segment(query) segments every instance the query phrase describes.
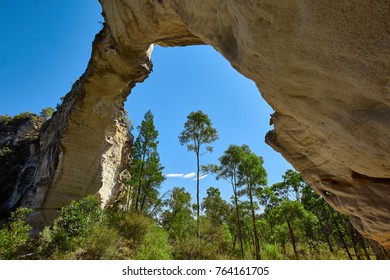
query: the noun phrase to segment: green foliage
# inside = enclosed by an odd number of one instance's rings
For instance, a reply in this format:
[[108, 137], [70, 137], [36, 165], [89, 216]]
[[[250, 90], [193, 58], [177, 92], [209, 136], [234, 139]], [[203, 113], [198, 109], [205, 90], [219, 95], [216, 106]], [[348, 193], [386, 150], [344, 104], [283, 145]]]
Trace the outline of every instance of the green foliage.
[[303, 179], [301, 175], [297, 172], [293, 170], [289, 169], [290, 170], [287, 170], [283, 176], [282, 176], [284, 180], [283, 183], [285, 185], [288, 192], [292, 191], [295, 195], [295, 199], [298, 201], [302, 200], [301, 199], [301, 192], [304, 187], [308, 185], [306, 183]]
[[20, 253], [26, 248], [27, 242], [29, 239], [29, 233], [32, 227], [25, 222], [26, 216], [31, 213], [31, 210], [26, 208], [18, 208], [15, 212], [11, 213], [11, 216], [8, 224], [5, 225], [0, 231], [0, 259], [15, 259], [19, 258]]
[[268, 243], [264, 245], [262, 251], [262, 258], [265, 260], [283, 260], [284, 258], [282, 253], [277, 245], [278, 244], [268, 244]]
[[7, 115], [0, 115], [0, 123], [1, 125], [5, 125], [10, 124], [8, 123], [12, 121], [12, 117], [10, 115], [6, 114]]
[[106, 225], [98, 224], [93, 227], [90, 233], [86, 237], [82, 247], [75, 252], [77, 252], [76, 257], [77, 259], [92, 260], [110, 260], [121, 259], [122, 257], [120, 248], [122, 244], [122, 241], [119, 234], [115, 228], [111, 228]]
[[37, 120], [37, 116], [34, 114], [30, 112], [24, 112], [22, 113], [21, 113], [12, 117], [8, 115], [0, 115], [0, 124], [3, 125], [13, 125], [17, 126], [26, 121], [32, 119], [30, 120], [35, 121]]
[[53, 227], [46, 227], [40, 235], [40, 244], [38, 248], [38, 253], [43, 256], [49, 257], [54, 256], [59, 252], [73, 251], [84, 242], [86, 237], [91, 233], [96, 225], [103, 222], [104, 217], [104, 213], [99, 204], [96, 198], [92, 196], [89, 196], [79, 201], [73, 201], [68, 205], [62, 208], [57, 219], [54, 222]]
[[256, 192], [258, 188], [263, 189], [267, 184], [267, 173], [263, 165], [263, 158], [258, 156], [251, 151], [247, 145], [242, 145], [241, 147], [242, 151], [240, 155], [240, 162], [238, 166], [239, 185], [248, 187], [244, 193], [250, 195], [249, 192]]
[[57, 226], [63, 228], [67, 233], [68, 237], [77, 237], [85, 235], [90, 231], [94, 224], [102, 220], [104, 215], [99, 203], [97, 199], [93, 196], [89, 196], [79, 201], [72, 201], [69, 205], [62, 208], [58, 217], [55, 223]]
[[133, 210], [136, 212], [141, 212], [147, 215], [154, 207], [158, 203], [159, 193], [159, 189], [165, 178], [162, 173], [164, 168], [161, 164], [159, 155], [157, 149], [159, 141], [157, 141], [158, 131], [155, 129], [152, 112], [149, 110], [145, 115], [141, 125], [137, 127], [139, 133], [132, 148], [132, 161], [129, 170], [132, 177], [126, 182], [128, 186], [128, 192], [126, 204], [126, 208], [129, 209], [131, 199], [133, 206]]
[[141, 214], [134, 213], [122, 213], [118, 221], [117, 227], [120, 234], [124, 239], [126, 243], [130, 250], [136, 251], [141, 247], [148, 232], [153, 222], [151, 219], [146, 217]]
[[169, 231], [169, 238], [172, 244], [173, 243], [186, 239], [187, 237], [195, 234], [195, 222], [192, 216], [191, 205], [191, 195], [183, 188], [179, 188], [175, 187], [172, 191], [170, 196], [165, 202], [167, 209], [163, 212], [161, 216], [162, 224], [165, 230]]
[[47, 108], [42, 109], [40, 113], [40, 116], [46, 119], [48, 119], [52, 117], [52, 116], [55, 111], [55, 109], [51, 107], [47, 107]]
[[229, 206], [226, 201], [223, 200], [220, 193], [219, 189], [211, 187], [207, 190], [207, 197], [204, 198], [202, 204], [202, 210], [204, 210], [207, 219], [213, 224], [217, 226], [224, 224], [227, 220], [227, 216], [229, 212]]
[[241, 254], [241, 258], [244, 258], [244, 248], [242, 234], [240, 216], [240, 212], [238, 204], [239, 192], [239, 165], [241, 161], [242, 155], [242, 147], [234, 145], [230, 145], [224, 153], [219, 159], [220, 165], [209, 165], [207, 169], [216, 175], [217, 180], [221, 179], [221, 178], [227, 181], [232, 185], [234, 206], [235, 208], [235, 217], [229, 217], [236, 224], [232, 228], [236, 231], [240, 244]]
[[168, 233], [163, 229], [155, 224], [155, 222], [150, 218], [138, 213], [123, 212], [115, 214], [115, 218], [111, 222], [111, 226], [116, 228], [122, 240], [121, 245], [122, 250], [126, 248], [122, 254], [137, 259], [171, 259], [172, 255], [171, 248], [168, 242]]
[[167, 260], [172, 259], [172, 249], [168, 242], [168, 233], [161, 228], [153, 224], [149, 228], [149, 229], [144, 238], [142, 245], [139, 250], [137, 255], [137, 259], [146, 260]]
[[175, 259], [188, 260], [202, 260], [225, 259], [231, 259], [234, 255], [232, 245], [232, 237], [228, 228], [226, 225], [215, 226], [207, 220], [202, 219], [201, 223], [202, 237], [201, 239], [197, 238], [194, 234], [185, 236], [183, 239], [177, 240], [173, 244], [173, 254]]
[[[198, 155], [200, 152], [201, 145], [211, 143], [218, 139], [218, 135], [216, 129], [212, 127], [212, 123], [207, 114], [205, 114], [200, 110], [196, 112], [192, 112], [187, 116], [187, 120], [184, 126], [184, 130], [180, 134], [179, 139], [180, 145], [187, 145], [188, 151], [195, 151]], [[212, 151], [211, 145], [206, 148], [207, 151]]]

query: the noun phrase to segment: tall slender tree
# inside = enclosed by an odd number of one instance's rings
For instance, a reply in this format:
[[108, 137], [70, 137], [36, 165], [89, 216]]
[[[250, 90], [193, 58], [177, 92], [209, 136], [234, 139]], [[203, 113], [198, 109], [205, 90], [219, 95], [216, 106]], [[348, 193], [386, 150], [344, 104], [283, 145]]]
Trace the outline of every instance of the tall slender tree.
[[145, 115], [141, 125], [137, 127], [139, 133], [132, 148], [132, 161], [130, 168], [131, 179], [129, 181], [133, 199], [132, 203], [134, 211], [139, 212], [147, 213], [150, 207], [157, 203], [159, 192], [158, 190], [165, 179], [162, 173], [163, 167], [160, 162], [160, 158], [157, 150], [158, 144], [158, 131], [155, 129], [152, 111], [149, 110]]
[[224, 153], [219, 159], [220, 165], [209, 165], [206, 169], [210, 171], [216, 175], [216, 180], [222, 179], [226, 180], [231, 184], [233, 192], [233, 199], [235, 208], [238, 236], [240, 242], [241, 256], [244, 259], [244, 253], [243, 238], [242, 233], [240, 212], [238, 203], [239, 191], [239, 183], [238, 185], [239, 177], [239, 165], [241, 161], [242, 153], [242, 147], [235, 145], [230, 145]]
[[196, 205], [197, 209], [197, 233], [198, 239], [200, 236], [200, 222], [199, 218], [200, 214], [199, 182], [200, 178], [200, 156], [207, 152], [212, 152], [212, 146], [206, 146], [204, 151], [201, 150], [202, 146], [206, 144], [212, 143], [218, 139], [218, 135], [216, 129], [212, 127], [212, 123], [207, 114], [205, 114], [200, 110], [196, 112], [192, 112], [187, 116], [187, 120], [184, 126], [184, 130], [180, 133], [179, 137], [179, 141], [181, 145], [186, 145], [189, 152], [190, 151], [194, 151], [196, 155], [197, 172], [196, 181], [197, 192], [196, 193], [197, 201]]
[[258, 236], [256, 224], [255, 210], [255, 206], [254, 197], [266, 187], [267, 183], [267, 174], [265, 169], [263, 166], [263, 159], [252, 152], [247, 145], [242, 145], [241, 148], [242, 150], [240, 163], [238, 167], [239, 178], [239, 182], [240, 186], [247, 186], [241, 193], [248, 196], [250, 201], [249, 202], [253, 227], [253, 232], [255, 247], [255, 253], [256, 259], [260, 259], [260, 242]]

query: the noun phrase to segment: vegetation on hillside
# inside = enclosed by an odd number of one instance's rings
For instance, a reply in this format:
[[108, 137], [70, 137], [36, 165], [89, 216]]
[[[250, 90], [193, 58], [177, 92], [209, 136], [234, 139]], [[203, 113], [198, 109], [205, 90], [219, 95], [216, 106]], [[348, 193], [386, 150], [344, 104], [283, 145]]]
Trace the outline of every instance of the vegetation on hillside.
[[24, 112], [14, 116], [7, 115], [0, 115], [0, 125], [12, 125], [16, 126], [28, 120], [36, 121], [38, 118], [36, 115], [30, 112]]

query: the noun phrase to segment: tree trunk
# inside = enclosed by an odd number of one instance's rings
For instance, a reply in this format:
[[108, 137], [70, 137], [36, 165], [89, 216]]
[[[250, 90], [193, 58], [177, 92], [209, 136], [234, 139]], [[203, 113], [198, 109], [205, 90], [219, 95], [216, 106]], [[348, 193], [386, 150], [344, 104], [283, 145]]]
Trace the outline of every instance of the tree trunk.
[[338, 224], [337, 220], [336, 220], [332, 211], [332, 210], [328, 204], [328, 208], [330, 212], [335, 225], [338, 232], [339, 237], [342, 242], [344, 248], [348, 255], [351, 261], [353, 259], [349, 251], [346, 243], [343, 237]]
[[[142, 182], [143, 173], [144, 173], [145, 164], [146, 152], [144, 147], [143, 150], [142, 159], [142, 163], [141, 167], [139, 180], [138, 184], [138, 188], [136, 200], [135, 205], [135, 212], [137, 212], [139, 200], [140, 198]], [[146, 138], [145, 143], [147, 140]]]
[[281, 246], [282, 244], [282, 251], [285, 256], [287, 254], [285, 240], [283, 237], [281, 244], [282, 242]]
[[294, 233], [289, 220], [287, 219], [286, 219], [289, 230], [289, 232], [291, 240], [293, 247], [294, 253], [297, 260], [299, 260], [298, 251], [297, 253], [295, 238]]
[[198, 240], [200, 237], [200, 219], [199, 221], [200, 213], [200, 208], [199, 199], [200, 201], [199, 194], [199, 183], [200, 167], [199, 156], [199, 152], [197, 149], [196, 153], [197, 161], [197, 190], [196, 194], [197, 200], [197, 234]]
[[259, 239], [257, 234], [257, 230], [255, 218], [255, 214], [253, 202], [252, 189], [249, 185], [249, 194], [251, 209], [252, 218], [253, 228], [254, 239], [255, 247], [255, 252], [256, 260], [260, 260], [261, 259], [260, 252], [260, 246]]
[[370, 246], [372, 249], [378, 261], [379, 260], [389, 260], [390, 258], [390, 252], [379, 245], [376, 241], [369, 239], [368, 239]]
[[129, 211], [130, 207], [130, 203], [131, 199], [130, 200], [132, 188], [130, 184], [129, 183], [127, 190], [126, 204], [125, 207], [126, 211]]
[[322, 223], [320, 218], [318, 214], [316, 214], [316, 216], [317, 218], [320, 223], [321, 231], [328, 245], [330, 252], [333, 253], [334, 251], [331, 241], [328, 234], [327, 233], [327, 227]]
[[356, 257], [359, 260], [361, 260], [361, 255], [360, 257], [359, 251], [357, 247], [356, 234], [352, 224], [350, 223], [349, 222], [350, 230], [349, 228], [351, 239], [351, 240]]
[[330, 252], [333, 253], [334, 251], [333, 247], [331, 243], [331, 241], [328, 234], [327, 233], [323, 231], [323, 234], [326, 241], [328, 245]]
[[236, 212], [237, 220], [237, 224], [239, 239], [240, 243], [241, 253], [242, 259], [244, 259], [244, 252], [242, 236], [241, 225], [239, 211], [236, 191], [234, 191], [234, 196]]
[[363, 250], [365, 254], [365, 256], [367, 260], [371, 260], [369, 253], [367, 250], [365, 242], [363, 237], [358, 231], [357, 234], [358, 241]]
[[148, 181], [147, 185], [144, 191], [143, 197], [140, 207], [140, 212], [142, 212], [144, 207], [145, 202], [147, 197], [147, 194], [150, 188], [150, 181]]

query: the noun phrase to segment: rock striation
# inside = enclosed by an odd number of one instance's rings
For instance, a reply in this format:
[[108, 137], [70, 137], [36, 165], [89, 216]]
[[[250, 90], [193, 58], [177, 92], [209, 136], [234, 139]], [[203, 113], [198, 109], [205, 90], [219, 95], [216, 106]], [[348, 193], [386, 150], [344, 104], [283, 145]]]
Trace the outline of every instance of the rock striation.
[[123, 102], [135, 84], [143, 81], [153, 68], [150, 58], [154, 43], [163, 46], [181, 46], [199, 44], [210, 44], [227, 59], [236, 70], [256, 83], [262, 96], [275, 110], [271, 120], [275, 128], [266, 135], [266, 142], [283, 155], [334, 208], [350, 216], [356, 228], [364, 235], [390, 249], [390, 84], [389, 80], [390, 58], [390, 8], [388, 0], [352, 1], [329, 1], [215, 0], [182, 1], [176, 0], [101, 0], [105, 22], [104, 29], [95, 37], [91, 59], [86, 71], [66, 97], [62, 106], [40, 138], [41, 154], [33, 184], [36, 189], [33, 206], [38, 210], [35, 219], [46, 223], [54, 215], [54, 211], [71, 200], [93, 193], [100, 195], [103, 206], [108, 205], [119, 191], [118, 179], [128, 154], [126, 143], [129, 137], [122, 120]]

